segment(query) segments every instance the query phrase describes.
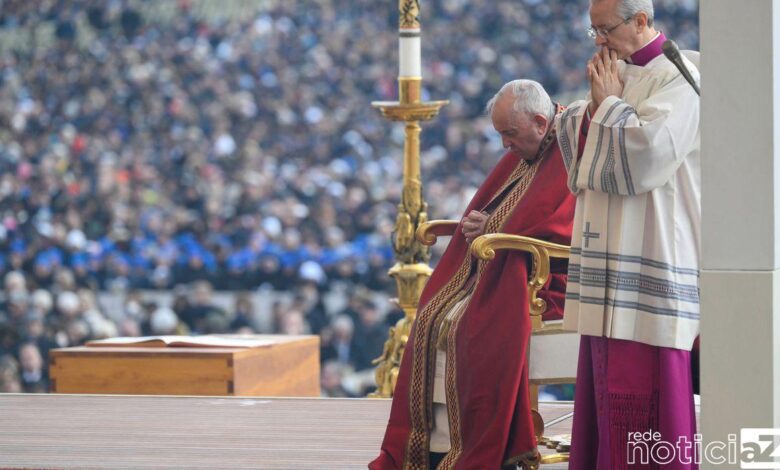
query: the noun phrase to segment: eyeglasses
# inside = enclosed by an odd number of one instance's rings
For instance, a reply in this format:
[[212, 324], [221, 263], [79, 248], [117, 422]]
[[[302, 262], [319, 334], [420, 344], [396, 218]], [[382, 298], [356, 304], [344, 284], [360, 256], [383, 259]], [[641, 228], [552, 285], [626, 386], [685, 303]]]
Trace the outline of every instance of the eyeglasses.
[[597, 28], [592, 25], [587, 29], [587, 33], [588, 37], [595, 40], [597, 36], [603, 39], [607, 39], [610, 33], [617, 28], [622, 25], [626, 24], [631, 21], [634, 17], [627, 17], [621, 22], [614, 26], [607, 28]]

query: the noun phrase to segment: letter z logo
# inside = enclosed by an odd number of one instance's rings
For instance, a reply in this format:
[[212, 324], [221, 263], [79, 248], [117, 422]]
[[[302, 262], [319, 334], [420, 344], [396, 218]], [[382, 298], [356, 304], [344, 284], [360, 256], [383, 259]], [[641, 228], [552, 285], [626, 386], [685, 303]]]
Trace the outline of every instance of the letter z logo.
[[748, 470], [773, 470], [780, 469], [780, 445], [780, 429], [766, 428], [743, 428], [741, 434], [740, 468]]

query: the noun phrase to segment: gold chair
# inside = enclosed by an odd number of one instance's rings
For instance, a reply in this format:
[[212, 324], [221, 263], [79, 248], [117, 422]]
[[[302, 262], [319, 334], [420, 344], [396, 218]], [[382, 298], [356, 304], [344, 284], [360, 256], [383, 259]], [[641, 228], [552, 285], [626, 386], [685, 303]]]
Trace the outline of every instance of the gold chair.
[[[532, 267], [528, 283], [528, 291], [530, 314], [532, 322], [532, 335], [529, 350], [529, 389], [536, 436], [539, 443], [562, 453], [543, 456], [541, 464], [549, 464], [567, 462], [571, 436], [561, 436], [554, 438], [548, 438], [544, 436], [545, 423], [538, 411], [538, 395], [540, 385], [574, 383], [575, 379], [579, 344], [579, 335], [562, 329], [562, 321], [543, 321], [542, 316], [547, 307], [546, 302], [537, 295], [547, 282], [550, 275], [550, 258], [569, 259], [570, 247], [522, 236], [498, 233], [480, 236], [472, 242], [471, 249], [473, 255], [484, 260], [494, 259], [497, 250], [507, 250], [522, 251], [532, 255]], [[422, 244], [433, 245], [440, 236], [452, 236], [459, 222], [450, 220], [433, 220], [420, 225], [416, 233], [417, 238]]]

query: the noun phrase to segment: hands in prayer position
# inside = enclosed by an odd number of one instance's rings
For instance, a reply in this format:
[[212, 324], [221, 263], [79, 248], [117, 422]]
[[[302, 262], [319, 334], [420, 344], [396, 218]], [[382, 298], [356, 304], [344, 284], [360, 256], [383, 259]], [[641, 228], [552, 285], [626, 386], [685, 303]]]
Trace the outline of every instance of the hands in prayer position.
[[621, 96], [623, 91], [623, 84], [619, 76], [618, 69], [618, 59], [616, 51], [610, 51], [607, 47], [602, 47], [601, 51], [596, 53], [588, 62], [587, 67], [588, 76], [591, 86], [591, 95], [592, 99], [589, 110], [592, 117], [605, 98], [612, 96]]
[[462, 220], [462, 231], [466, 239], [469, 244], [475, 239], [485, 233], [484, 232], [488, 216], [488, 215], [484, 213], [473, 210]]

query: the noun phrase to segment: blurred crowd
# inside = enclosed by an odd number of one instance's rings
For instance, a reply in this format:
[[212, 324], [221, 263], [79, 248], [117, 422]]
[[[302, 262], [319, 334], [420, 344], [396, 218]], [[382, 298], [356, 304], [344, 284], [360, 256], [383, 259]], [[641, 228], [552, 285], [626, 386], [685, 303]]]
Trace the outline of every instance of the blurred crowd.
[[[282, 305], [273, 332], [297, 329], [323, 335], [323, 384], [348, 369], [370, 369], [368, 358], [380, 355], [388, 321], [365, 295], [349, 295], [347, 310], [333, 311], [307, 305], [339, 283], [355, 290], [395, 292], [386, 271], [394, 261], [390, 241], [401, 186], [403, 129], [383, 119], [369, 102], [397, 99], [397, 3], [371, 0], [323, 0], [240, 2], [242, 11], [216, 15], [203, 15], [203, 1], [181, 0], [175, 2], [43, 0], [0, 1], [0, 36], [22, 38], [23, 47], [5, 48], [0, 56], [0, 274], [5, 279], [0, 324], [0, 387], [6, 388], [5, 375], [21, 377], [9, 387], [32, 391], [46, 390], [46, 352], [53, 346], [75, 345], [91, 338], [159, 332], [153, 320], [182, 332], [258, 331], [251, 322], [242, 323], [242, 294], [237, 294], [234, 311], [211, 314], [194, 307], [213, 290], [242, 292], [263, 289], [294, 292], [299, 306]], [[580, 93], [585, 83], [584, 63], [594, 50], [586, 35], [588, 0], [429, 0], [421, 1], [425, 99], [450, 99], [439, 118], [423, 127], [422, 150], [424, 190], [432, 218], [455, 218], [501, 154], [500, 142], [481, 110], [502, 83], [521, 76], [541, 81], [552, 95]], [[698, 1], [656, 0], [659, 28], [683, 47], [698, 49]], [[139, 290], [175, 290], [179, 304], [159, 305], [134, 299]], [[96, 301], [96, 292], [118, 292], [132, 308], [110, 312]], [[343, 389], [332, 394], [362, 393]]]

